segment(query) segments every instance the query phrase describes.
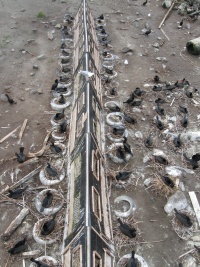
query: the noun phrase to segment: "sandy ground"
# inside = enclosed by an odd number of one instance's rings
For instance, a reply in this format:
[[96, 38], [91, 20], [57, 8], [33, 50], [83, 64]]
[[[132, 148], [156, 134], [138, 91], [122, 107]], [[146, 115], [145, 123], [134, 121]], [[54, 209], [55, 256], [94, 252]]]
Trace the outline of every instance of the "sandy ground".
[[[167, 216], [163, 209], [166, 199], [162, 196], [157, 196], [149, 190], [147, 194], [143, 183], [144, 179], [150, 177], [154, 174], [163, 170], [152, 162], [144, 165], [142, 159], [150, 151], [144, 147], [143, 140], [139, 140], [134, 136], [135, 131], [141, 131], [145, 138], [151, 130], [154, 137], [154, 147], [165, 151], [171, 163], [185, 165], [180, 153], [176, 151], [171, 152], [169, 144], [163, 142], [164, 136], [159, 136], [158, 130], [153, 126], [152, 119], [157, 113], [153, 110], [155, 100], [157, 96], [165, 97], [168, 103], [164, 105], [167, 114], [173, 116], [177, 114], [177, 104], [187, 105], [189, 112], [190, 129], [200, 127], [196, 116], [199, 112], [199, 106], [194, 106], [190, 100], [186, 98], [182, 91], [165, 95], [153, 93], [150, 88], [144, 88], [144, 83], [149, 83], [157, 73], [162, 81], [174, 82], [179, 79], [185, 78], [199, 90], [199, 75], [200, 71], [199, 58], [183, 52], [186, 58], [180, 54], [189, 40], [199, 36], [200, 32], [197, 22], [185, 20], [182, 29], [178, 29], [177, 24], [181, 19], [177, 12], [173, 11], [163, 28], [170, 41], [163, 35], [158, 26], [166, 12], [161, 6], [162, 1], [149, 1], [146, 6], [141, 6], [143, 1], [103, 1], [88, 1], [94, 16], [105, 13], [107, 21], [106, 28], [113, 47], [112, 52], [119, 57], [119, 63], [115, 66], [118, 73], [117, 81], [120, 83], [117, 101], [121, 102], [126, 100], [130, 93], [138, 86], [145, 89], [147, 93], [144, 97], [142, 113], [133, 114], [138, 120], [138, 124], [130, 129], [128, 140], [132, 147], [134, 156], [125, 170], [133, 170], [134, 177], [126, 190], [116, 188], [114, 181], [111, 190], [111, 211], [115, 210], [113, 201], [116, 196], [127, 194], [135, 200], [137, 207], [134, 217], [141, 232], [140, 242], [150, 242], [142, 244], [137, 244], [135, 248], [138, 254], [142, 256], [150, 266], [178, 266], [178, 257], [191, 247], [187, 242], [180, 239], [173, 230], [171, 223], [172, 216]], [[0, 139], [20, 125], [27, 117], [28, 123], [21, 144], [18, 144], [18, 131], [0, 145], [0, 160], [12, 158], [20, 145], [24, 145], [26, 151], [38, 151], [42, 146], [43, 141], [50, 126], [50, 116], [44, 112], [50, 110], [50, 89], [58, 70], [57, 60], [60, 42], [60, 31], [50, 24], [52, 19], [61, 24], [64, 13], [75, 15], [79, 5], [79, 1], [49, 1], [10, 0], [0, 2], [0, 22], [2, 26], [0, 30], [0, 73], [1, 83], [0, 94], [7, 93], [18, 103], [12, 106], [6, 102], [0, 101]], [[9, 223], [21, 209], [15, 205], [1, 204], [1, 233], [5, 230]], [[0, 187], [2, 188], [12, 183], [11, 174], [18, 165], [16, 161], [11, 160], [1, 165]], [[199, 202], [199, 182], [198, 171], [195, 171], [195, 175], [185, 175], [181, 177], [186, 189], [185, 194], [189, 202], [188, 191], [196, 191]], [[0, 266], [5, 266], [8, 260], [7, 266], [21, 266], [21, 261], [18, 257], [9, 259], [6, 248], [9, 244], [1, 242], [0, 249]], [[29, 237], [30, 248], [36, 248], [31, 237], [31, 220], [36, 221], [34, 214], [27, 217], [29, 222], [19, 229], [8, 243], [19, 239], [24, 230]], [[21, 172], [18, 176], [14, 174], [14, 182], [41, 164], [43, 160], [25, 168], [21, 168]], [[35, 214], [33, 201], [37, 190], [29, 190], [26, 196]], [[131, 246], [126, 246], [116, 251], [116, 259], [131, 251]], [[122, 54], [121, 49], [129, 44], [134, 49], [132, 54]], [[152, 30], [148, 37], [142, 34], [145, 23], [148, 23]], [[48, 39], [47, 32], [55, 29], [53, 42]], [[46, 13], [46, 18], [41, 20], [36, 17], [39, 11]], [[59, 246], [55, 246], [53, 254], [59, 259]], [[37, 177], [30, 187], [35, 188], [40, 185]], [[160, 47], [157, 53], [151, 44], [159, 43]], [[157, 57], [166, 57], [167, 61], [163, 62], [156, 60]], [[192, 144], [188, 143], [184, 150], [191, 151]], [[36, 58], [44, 53], [46, 58], [41, 60]], [[116, 226], [116, 218], [113, 214], [113, 225]], [[108, 160], [110, 170], [115, 168]], [[198, 93], [194, 99], [200, 103]], [[32, 54], [22, 53], [23, 48]], [[178, 131], [183, 132], [182, 128], [178, 124]], [[33, 69], [34, 64], [38, 65], [39, 69]], [[128, 62], [128, 66], [123, 63], [126, 58]], [[7, 175], [1, 175], [8, 169]], [[136, 186], [135, 180], [140, 177]], [[152, 241], [161, 241], [156, 244]], [[174, 104], [170, 105], [174, 98]]]

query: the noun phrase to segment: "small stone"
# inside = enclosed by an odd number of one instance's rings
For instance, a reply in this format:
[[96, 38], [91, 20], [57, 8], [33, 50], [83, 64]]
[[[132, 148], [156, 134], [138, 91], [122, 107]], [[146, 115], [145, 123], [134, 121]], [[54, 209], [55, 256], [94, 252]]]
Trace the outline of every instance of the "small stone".
[[17, 97], [20, 99], [18, 100], [24, 101], [26, 99], [22, 96]]
[[35, 74], [34, 73], [30, 73], [30, 76], [34, 76]]
[[162, 40], [162, 38], [161, 37], [157, 37], [157, 40]]
[[137, 138], [141, 138], [142, 140], [143, 136], [142, 133], [139, 131], [135, 132], [136, 139]]
[[0, 97], [0, 98], [3, 102], [7, 102], [8, 100], [5, 94], [1, 94]]
[[37, 32], [37, 29], [33, 29], [32, 32], [35, 33]]
[[38, 91], [34, 89], [33, 88], [30, 92], [30, 94], [34, 95], [38, 93]]
[[13, 52], [16, 50], [12, 49], [10, 50]]
[[179, 191], [176, 192], [176, 193], [169, 197], [169, 198], [166, 205], [164, 207], [165, 212], [167, 213], [171, 213], [174, 209], [175, 207], [177, 210], [181, 210], [187, 207], [188, 203], [186, 198], [183, 192]]
[[170, 8], [172, 4], [172, 1], [170, 0], [165, 0], [162, 5], [164, 8]]
[[33, 69], [39, 69], [39, 66], [37, 65], [33, 65]]
[[127, 58], [124, 62], [125, 65], [128, 65], [128, 61]]
[[61, 3], [66, 3], [66, 1], [64, 0], [62, 0]]
[[30, 43], [35, 42], [35, 39], [31, 39], [27, 40], [27, 43]]
[[53, 40], [54, 38], [53, 33], [52, 32], [48, 32], [47, 35], [49, 40]]
[[52, 20], [51, 22], [50, 20], [50, 24], [53, 26], [54, 26], [58, 23], [57, 22], [56, 20]]
[[119, 21], [122, 23], [126, 23], [126, 21], [122, 20]]
[[43, 54], [37, 57], [39, 61], [40, 60], [45, 59], [47, 57]]
[[159, 43], [154, 43], [152, 46], [156, 48], [159, 48]]
[[134, 50], [129, 47], [124, 47], [121, 51], [122, 53], [126, 53], [131, 52]]
[[56, 23], [55, 28], [60, 29], [61, 29], [61, 24], [57, 24]]
[[39, 94], [43, 94], [43, 90], [40, 88], [39, 87], [37, 91]]
[[11, 41], [7, 40], [6, 39], [6, 43], [9, 43]]
[[165, 57], [157, 57], [156, 60], [160, 61], [167, 62], [167, 58]]
[[20, 12], [25, 12], [26, 10], [25, 9], [21, 9]]
[[147, 178], [146, 180], [145, 178], [144, 184], [147, 188], [154, 179], [152, 178]]

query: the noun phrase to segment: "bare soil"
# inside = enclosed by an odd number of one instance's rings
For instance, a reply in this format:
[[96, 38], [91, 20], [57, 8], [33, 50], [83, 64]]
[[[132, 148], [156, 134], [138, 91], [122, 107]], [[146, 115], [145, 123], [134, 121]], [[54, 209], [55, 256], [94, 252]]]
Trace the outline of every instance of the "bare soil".
[[[111, 210], [114, 211], [114, 198], [120, 195], [126, 194], [135, 200], [137, 207], [134, 217], [141, 232], [141, 242], [148, 242], [139, 244], [133, 249], [145, 259], [149, 266], [156, 267], [178, 266], [178, 257], [190, 249], [191, 244], [180, 239], [172, 229], [171, 221], [172, 217], [165, 213], [163, 208], [166, 203], [166, 197], [156, 195], [149, 190], [145, 190], [143, 183], [145, 178], [150, 178], [156, 173], [165, 171], [153, 163], [143, 164], [143, 158], [149, 151], [143, 144], [143, 140], [138, 140], [135, 136], [135, 131], [141, 131], [145, 138], [152, 131], [154, 139], [154, 147], [163, 150], [167, 155], [171, 165], [179, 165], [185, 167], [185, 162], [181, 156], [182, 151], [176, 153], [165, 141], [165, 136], [160, 134], [153, 124], [152, 120], [156, 113], [153, 109], [155, 99], [159, 96], [163, 97], [168, 101], [163, 106], [169, 116], [176, 116], [178, 104], [185, 105], [189, 108], [189, 129], [199, 129], [199, 121], [197, 117], [199, 110], [199, 105], [195, 106], [185, 95], [182, 89], [167, 94], [152, 92], [151, 87], [145, 88], [144, 84], [152, 82], [153, 77], [157, 74], [162, 81], [173, 82], [185, 78], [199, 90], [199, 76], [200, 70], [199, 57], [192, 56], [183, 51], [187, 41], [199, 36], [200, 30], [198, 23], [185, 19], [182, 29], [178, 29], [177, 24], [182, 18], [176, 11], [172, 11], [163, 28], [170, 41], [163, 34], [157, 27], [167, 11], [161, 7], [162, 1], [149, 0], [146, 6], [142, 6], [143, 1], [124, 1], [102, 0], [88, 2], [94, 16], [102, 14], [106, 15], [106, 29], [109, 34], [113, 48], [111, 52], [119, 57], [119, 62], [114, 69], [119, 73], [116, 80], [120, 83], [117, 101], [121, 102], [126, 100], [131, 92], [138, 86], [148, 92], [143, 97], [142, 113], [130, 113], [137, 118], [138, 123], [134, 127], [127, 126], [129, 130], [128, 141], [132, 148], [134, 156], [125, 169], [132, 170], [134, 175], [129, 186], [125, 190], [116, 188], [114, 180], [111, 189]], [[0, 186], [1, 190], [24, 176], [41, 164], [45, 164], [47, 159], [42, 159], [38, 162], [22, 168], [16, 161], [11, 159], [21, 146], [25, 146], [25, 152], [35, 152], [41, 149], [47, 130], [51, 129], [50, 116], [44, 111], [51, 111], [50, 103], [51, 97], [51, 86], [56, 77], [58, 69], [58, 55], [60, 51], [60, 30], [51, 25], [52, 20], [62, 24], [63, 15], [67, 13], [75, 15], [78, 9], [79, 1], [67, 1], [63, 3], [59, 1], [1, 0], [0, 5], [0, 75], [1, 83], [0, 94], [8, 93], [17, 103], [11, 106], [6, 102], [0, 101], [0, 138], [2, 138], [18, 126], [22, 126], [24, 119], [29, 119], [20, 145], [18, 139], [19, 130], [0, 145]], [[35, 197], [41, 186], [37, 175], [30, 183], [25, 199], [33, 211], [15, 233], [8, 242], [0, 242], [0, 266], [14, 267], [22, 266], [21, 257], [8, 257], [7, 249], [10, 243], [20, 239], [24, 234], [28, 236], [28, 243], [31, 249], [39, 248], [32, 239], [32, 225], [38, 218], [34, 203]], [[0, 232], [2, 234], [21, 209], [18, 205], [2, 203], [1, 198], [1, 221]], [[200, 202], [199, 187], [199, 173], [197, 168], [194, 175], [184, 175], [180, 178], [186, 187], [185, 194], [190, 204], [188, 191], [195, 191]], [[60, 258], [60, 244], [47, 248], [47, 252], [56, 258]], [[133, 247], [125, 246], [116, 251], [116, 261], [125, 254], [130, 253]], [[186, 144], [185, 150], [199, 152], [199, 143], [196, 147], [190, 142]], [[134, 50], [132, 54], [122, 54], [121, 50], [129, 43]], [[141, 34], [146, 22], [153, 30], [148, 36]], [[55, 29], [54, 37], [52, 41], [48, 39], [47, 32]], [[45, 13], [46, 18], [38, 20], [37, 15], [41, 11]], [[167, 62], [156, 61], [156, 57], [167, 57]], [[114, 165], [108, 160], [108, 169], [117, 169]], [[156, 43], [160, 43], [159, 52], [151, 45]], [[200, 104], [199, 94], [196, 92], [194, 99]], [[116, 218], [113, 212], [113, 226], [117, 225]], [[57, 188], [65, 195], [67, 191], [58, 186]], [[36, 58], [45, 53], [45, 59], [40, 60]], [[178, 130], [181, 134], [184, 130], [178, 124]], [[33, 69], [34, 64], [38, 65], [39, 69]], [[124, 59], [128, 59], [128, 65], [124, 64]], [[19, 174], [15, 173], [16, 168], [20, 170]], [[22, 53], [23, 49], [31, 53]], [[125, 164], [117, 168], [121, 170]], [[27, 42], [33, 38], [34, 42]], [[60, 214], [64, 214], [64, 207]], [[43, 91], [38, 94], [38, 89]], [[107, 131], [111, 130], [106, 126]], [[105, 103], [108, 98], [104, 98]], [[124, 106], [124, 111], [128, 107]], [[13, 182], [11, 177], [13, 172]], [[173, 99], [174, 103], [170, 106]]]

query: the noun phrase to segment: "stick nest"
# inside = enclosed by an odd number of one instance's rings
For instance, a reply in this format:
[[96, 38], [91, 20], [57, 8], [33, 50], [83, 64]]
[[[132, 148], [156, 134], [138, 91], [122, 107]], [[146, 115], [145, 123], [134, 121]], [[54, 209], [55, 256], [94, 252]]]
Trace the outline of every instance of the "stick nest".
[[179, 237], [183, 240], [188, 240], [192, 235], [193, 237], [193, 232], [195, 231], [194, 220], [195, 222], [195, 217], [194, 213], [184, 210], [180, 211], [192, 219], [191, 220], [193, 224], [190, 228], [188, 227], [186, 227], [180, 223], [176, 217], [175, 213], [174, 216], [171, 222], [172, 224], [173, 229]]

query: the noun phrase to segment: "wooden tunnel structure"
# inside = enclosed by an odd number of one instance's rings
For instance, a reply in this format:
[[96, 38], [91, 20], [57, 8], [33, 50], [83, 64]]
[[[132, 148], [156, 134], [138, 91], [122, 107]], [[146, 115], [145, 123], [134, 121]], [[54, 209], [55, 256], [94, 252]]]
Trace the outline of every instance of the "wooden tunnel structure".
[[[114, 267], [114, 249], [110, 208], [107, 183], [104, 170], [103, 144], [102, 139], [103, 134], [102, 119], [101, 115], [102, 111], [101, 78], [100, 80], [100, 61], [97, 38], [95, 30], [95, 21], [92, 16], [89, 8], [87, 2], [83, 0], [74, 21], [74, 78], [74, 102], [71, 117], [71, 124], [69, 142], [68, 183], [67, 209], [66, 222], [64, 232], [63, 266], [68, 267], [72, 266], [77, 267], [81, 266], [88, 267]], [[89, 79], [79, 73], [80, 70], [89, 71], [95, 74]]]

